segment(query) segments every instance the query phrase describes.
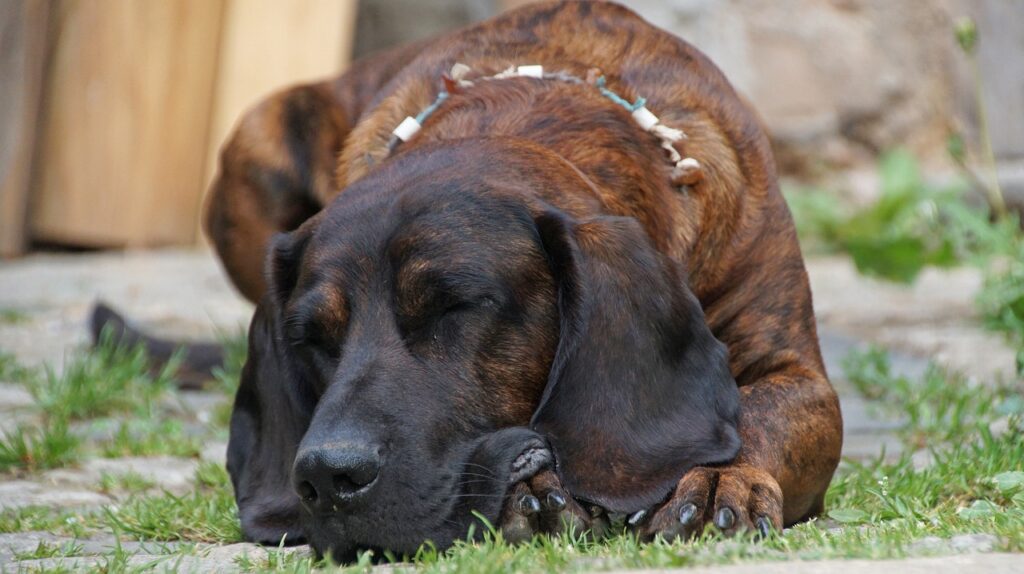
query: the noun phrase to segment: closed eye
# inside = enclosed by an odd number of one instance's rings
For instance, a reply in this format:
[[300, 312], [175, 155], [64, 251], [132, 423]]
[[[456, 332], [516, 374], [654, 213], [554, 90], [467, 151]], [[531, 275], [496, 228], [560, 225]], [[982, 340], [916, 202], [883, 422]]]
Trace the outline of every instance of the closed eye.
[[463, 299], [457, 299], [447, 303], [442, 309], [440, 315], [444, 315], [481, 309], [494, 308], [498, 306], [497, 300], [493, 297], [489, 296], [478, 296], [478, 297]]
[[426, 306], [423, 311], [406, 314], [399, 314], [399, 321], [405, 332], [410, 334], [441, 326], [459, 318], [460, 316], [497, 307], [498, 303], [494, 297], [488, 296], [478, 296], [470, 298], [457, 297], [449, 294], [434, 299], [434, 303]]
[[334, 337], [330, 336], [322, 326], [301, 316], [293, 316], [285, 319], [283, 326], [284, 336], [288, 344], [295, 348], [302, 349], [311, 349], [321, 351], [332, 357], [340, 356], [340, 342]]
[[459, 301], [447, 305], [443, 307], [439, 315], [444, 316], [461, 312], [472, 310], [475, 306], [474, 302], [468, 301]]
[[285, 338], [288, 344], [296, 347], [301, 346], [307, 343], [308, 331], [305, 318], [296, 316], [285, 317], [282, 326], [282, 330]]

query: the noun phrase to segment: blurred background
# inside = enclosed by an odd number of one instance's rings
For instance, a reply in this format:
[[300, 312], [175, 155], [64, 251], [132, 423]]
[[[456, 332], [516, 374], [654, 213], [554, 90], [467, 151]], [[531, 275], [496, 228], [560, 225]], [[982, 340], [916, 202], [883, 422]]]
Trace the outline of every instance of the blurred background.
[[[197, 227], [204, 193], [213, 173], [218, 148], [243, 110], [274, 89], [339, 73], [352, 59], [386, 47], [460, 27], [525, 2], [515, 0], [0, 0], [0, 254], [12, 258], [36, 248], [112, 248], [192, 245], [202, 241]], [[863, 204], [878, 192], [876, 161], [883, 152], [902, 147], [919, 159], [928, 178], [951, 177], [959, 168], [947, 153], [951, 144], [997, 177], [1008, 204], [1020, 204], [1024, 194], [1024, 1], [1004, 0], [624, 0], [651, 22], [683, 37], [707, 53], [757, 109], [769, 127], [783, 176], [800, 185], [818, 184]], [[962, 49], [954, 32], [964, 16], [976, 21], [978, 42], [971, 54]], [[979, 89], [987, 120], [991, 154], [979, 139]]]

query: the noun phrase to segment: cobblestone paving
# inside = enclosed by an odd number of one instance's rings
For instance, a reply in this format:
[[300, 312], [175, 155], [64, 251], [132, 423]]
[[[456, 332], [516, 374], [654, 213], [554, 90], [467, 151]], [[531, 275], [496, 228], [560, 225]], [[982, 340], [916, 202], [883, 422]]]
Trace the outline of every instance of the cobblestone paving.
[[[0, 324], [0, 348], [29, 365], [48, 364], [59, 370], [68, 351], [86, 340], [83, 321], [93, 301], [104, 298], [148, 328], [171, 336], [205, 338], [236, 332], [247, 324], [252, 308], [232, 291], [210, 254], [204, 252], [164, 251], [120, 254], [34, 256], [21, 261], [0, 263], [0, 309], [17, 309], [18, 319]], [[1000, 339], [974, 327], [971, 301], [979, 280], [971, 270], [927, 271], [913, 288], [905, 289], [859, 277], [848, 262], [834, 258], [809, 261], [824, 357], [843, 404], [845, 433], [844, 455], [854, 458], [874, 457], [883, 450], [896, 455], [901, 446], [892, 433], [900, 422], [882, 417], [842, 379], [838, 361], [851, 350], [871, 341], [894, 349], [894, 369], [913, 376], [922, 373], [930, 358], [983, 379], [1011, 372], [1014, 355]], [[58, 563], [77, 569], [99, 567], [117, 544], [130, 555], [128, 566], [154, 565], [188, 571], [236, 570], [241, 555], [264, 561], [267, 550], [247, 543], [224, 546], [195, 545], [187, 554], [166, 555], [175, 545], [120, 541], [107, 534], [76, 540], [46, 532], [0, 534], [0, 570], [52, 567]], [[165, 456], [88, 460], [75, 467], [16, 477], [0, 475], [0, 510], [37, 505], [68, 508], [97, 507], [116, 503], [120, 494], [98, 488], [104, 475], [139, 475], [155, 487], [178, 493], [190, 491], [198, 460]], [[716, 567], [715, 572], [870, 572], [894, 569], [907, 572], [1020, 571], [1020, 556], [991, 554], [944, 559], [927, 558], [892, 562], [834, 561]], [[32, 397], [20, 387], [0, 380], [0, 430], [10, 430], [20, 421], [31, 420]], [[982, 535], [918, 541], [925, 553], [988, 552], [994, 545]], [[74, 558], [47, 558], [17, 561], [18, 556], [35, 550], [41, 542], [52, 545], [75, 544]], [[181, 407], [199, 421], [204, 410], [224, 400], [221, 395], [192, 392]], [[201, 459], [223, 462], [224, 442], [206, 444]], [[309, 552], [303, 547], [289, 552]]]

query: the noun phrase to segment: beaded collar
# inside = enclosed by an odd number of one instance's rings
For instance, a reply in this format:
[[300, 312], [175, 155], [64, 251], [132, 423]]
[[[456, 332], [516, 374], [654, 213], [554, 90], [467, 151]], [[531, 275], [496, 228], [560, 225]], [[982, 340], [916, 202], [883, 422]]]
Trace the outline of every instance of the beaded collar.
[[542, 65], [528, 65], [512, 66], [496, 74], [471, 81], [465, 78], [473, 70], [465, 64], [456, 63], [448, 74], [442, 75], [444, 86], [433, 102], [415, 116], [407, 116], [392, 132], [388, 145], [388, 154], [393, 153], [398, 146], [414, 137], [420, 130], [423, 124], [452, 94], [474, 86], [476, 82], [494, 81], [518, 77], [524, 77], [593, 86], [605, 97], [628, 111], [641, 128], [657, 137], [673, 166], [672, 178], [675, 185], [693, 185], [702, 179], [702, 169], [700, 163], [692, 157], [682, 157], [675, 147], [674, 143], [687, 138], [682, 130], [663, 125], [657, 116], [646, 107], [646, 99], [640, 96], [632, 103], [606, 87], [606, 78], [596, 69], [590, 70], [586, 79], [564, 72], [546, 72]]

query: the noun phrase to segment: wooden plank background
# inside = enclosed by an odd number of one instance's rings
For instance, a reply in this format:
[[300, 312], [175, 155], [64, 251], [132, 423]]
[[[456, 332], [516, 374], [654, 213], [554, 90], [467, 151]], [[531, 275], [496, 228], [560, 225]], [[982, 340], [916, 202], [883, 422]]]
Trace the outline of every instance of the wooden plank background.
[[41, 133], [41, 164], [33, 196], [31, 225], [34, 238], [46, 241], [98, 247], [155, 245], [188, 242], [194, 235], [194, 210], [201, 187], [216, 62], [223, 3], [207, 0], [140, 2], [133, 0], [58, 0], [53, 7], [57, 40], [49, 69]]
[[290, 0], [285, 11], [280, 0], [227, 0], [225, 23], [219, 56], [219, 70], [216, 85], [205, 167], [204, 188], [208, 188], [215, 173], [220, 148], [243, 112], [267, 95], [295, 83], [317, 80], [338, 74], [351, 57], [357, 0]]
[[[338, 74], [349, 57], [357, 0], [26, 0], [13, 5], [43, 7], [50, 13], [49, 37], [30, 27], [25, 18], [0, 13], [3, 45], [9, 44], [6, 29], [13, 26], [22, 45], [49, 56], [35, 58], [38, 81], [32, 98], [32, 82], [18, 81], [20, 102], [42, 101], [37, 118], [28, 107], [0, 116], [5, 123], [13, 118], [26, 128], [20, 132], [3, 125], [2, 135], [20, 134], [16, 166], [29, 166], [33, 148], [37, 151], [33, 170], [4, 170], [2, 253], [17, 253], [27, 233], [6, 224], [29, 204], [28, 234], [35, 241], [87, 247], [134, 247], [189, 244], [197, 240], [202, 197], [214, 170], [217, 150], [242, 111], [267, 93], [294, 83]], [[7, 57], [0, 64], [7, 78]], [[27, 141], [35, 131], [39, 142]]]
[[0, 2], [0, 79], [0, 102], [5, 102], [0, 107], [0, 199], [0, 258], [16, 255], [24, 251], [26, 239], [27, 210], [36, 137], [39, 106], [43, 84], [48, 34], [49, 4], [41, 0], [32, 0], [24, 2]]

